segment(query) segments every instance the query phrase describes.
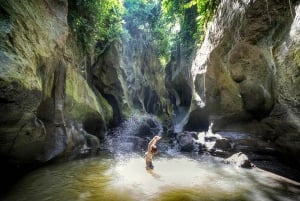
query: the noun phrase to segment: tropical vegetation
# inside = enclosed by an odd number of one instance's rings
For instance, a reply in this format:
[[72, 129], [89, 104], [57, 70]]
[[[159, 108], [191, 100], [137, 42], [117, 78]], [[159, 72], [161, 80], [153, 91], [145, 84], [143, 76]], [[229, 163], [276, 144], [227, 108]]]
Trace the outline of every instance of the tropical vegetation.
[[202, 41], [207, 24], [214, 14], [220, 0], [122, 0], [75, 0], [69, 2], [69, 10], [68, 21], [73, 32], [76, 34], [79, 45], [83, 48], [85, 52], [90, 52], [98, 43], [98, 47], [103, 47], [115, 40], [121, 38], [122, 34], [127, 31], [129, 37], [141, 31], [149, 35], [148, 39], [157, 50], [159, 55], [167, 56], [170, 55], [171, 46], [180, 43], [186, 43], [186, 45], [194, 44]]

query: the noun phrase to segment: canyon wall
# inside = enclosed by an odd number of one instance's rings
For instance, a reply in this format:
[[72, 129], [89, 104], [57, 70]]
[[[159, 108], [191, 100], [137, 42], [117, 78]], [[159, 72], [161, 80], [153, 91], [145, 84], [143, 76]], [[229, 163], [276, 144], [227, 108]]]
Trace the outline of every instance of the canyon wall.
[[212, 131], [236, 131], [252, 133], [276, 144], [281, 152], [293, 157], [299, 164], [300, 142], [300, 79], [299, 74], [300, 70], [299, 57], [300, 10], [299, 1], [286, 1], [270, 0], [266, 1], [250, 0], [223, 0], [220, 4], [214, 19], [210, 24], [203, 44], [197, 50], [190, 72], [193, 82], [191, 86], [192, 97], [189, 115], [186, 125], [196, 122], [194, 116], [207, 116], [207, 120], [212, 123]]
[[0, 67], [0, 140], [1, 146], [0, 151], [3, 174], [10, 181], [7, 171], [16, 173], [53, 159], [64, 159], [99, 150], [99, 139], [102, 140], [106, 134], [109, 126], [116, 126], [124, 119], [135, 113], [151, 113], [159, 116], [165, 120], [172, 113], [164, 83], [164, 71], [149, 40], [145, 40], [146, 33], [141, 32], [129, 39], [125, 37], [114, 41], [101, 53], [94, 51], [85, 54], [68, 24], [68, 0], [45, 0], [39, 1], [25, 0], [0, 1]]
[[93, 84], [100, 93], [108, 100], [112, 107], [114, 116], [113, 125], [117, 125], [120, 120], [133, 112], [154, 114], [159, 116], [163, 120], [168, 120], [172, 113], [172, 108], [168, 98], [168, 94], [164, 83], [165, 77], [164, 67], [161, 63], [154, 47], [152, 46], [149, 34], [146, 30], [140, 30], [126, 37], [123, 37], [121, 41], [116, 41], [110, 45], [104, 53], [98, 58], [93, 67]]
[[[1, 148], [0, 152], [2, 159], [6, 159], [10, 162], [20, 164], [30, 161], [47, 161], [59, 155], [70, 155], [84, 151], [87, 139], [97, 139], [90, 134], [101, 138], [105, 132], [107, 123], [112, 117], [112, 109], [105, 99], [99, 94], [94, 92], [85, 79], [85, 73], [81, 67], [86, 58], [80, 52], [69, 29], [67, 21], [68, 8], [67, 1], [2, 1], [1, 6], [1, 70], [0, 79], [1, 101], [0, 112]], [[89, 131], [89, 135], [85, 130]]]

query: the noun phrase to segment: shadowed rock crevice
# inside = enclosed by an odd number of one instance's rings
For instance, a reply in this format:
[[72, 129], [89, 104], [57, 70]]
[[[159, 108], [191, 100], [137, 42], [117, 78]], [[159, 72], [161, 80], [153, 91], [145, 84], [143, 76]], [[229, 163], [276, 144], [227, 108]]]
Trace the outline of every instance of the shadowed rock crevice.
[[179, 102], [180, 102], [178, 106], [190, 107], [189, 106], [191, 105], [192, 95], [192, 90], [190, 86], [188, 85], [187, 81], [179, 77], [179, 78], [176, 79], [176, 83], [173, 83], [173, 86], [175, 91], [179, 98]]
[[196, 110], [191, 111], [189, 115], [189, 119], [184, 127], [184, 130], [191, 131], [207, 131], [209, 127], [210, 122], [209, 121], [208, 117], [209, 115], [207, 109], [203, 108], [203, 109], [200, 108]]
[[186, 55], [191, 49], [183, 45], [177, 44], [176, 48], [172, 51], [171, 58], [170, 62], [167, 64], [165, 72], [166, 73], [165, 82], [166, 87], [168, 90], [169, 99], [173, 105], [174, 111], [174, 116], [173, 120], [174, 126], [174, 132], [176, 133], [182, 131], [184, 127], [190, 119], [189, 116], [189, 109], [192, 105], [193, 93], [193, 85], [191, 79], [190, 71], [189, 69], [192, 61], [191, 56]]
[[147, 113], [154, 114], [158, 114], [162, 109], [160, 105], [159, 104], [159, 97], [155, 91], [150, 89], [148, 86], [145, 90], [144, 101], [144, 105]]
[[113, 95], [102, 93], [104, 98], [106, 99], [111, 106], [113, 110], [113, 118], [111, 122], [110, 123], [110, 127], [114, 127], [120, 124], [122, 120], [122, 116], [121, 113], [120, 108], [116, 99]]

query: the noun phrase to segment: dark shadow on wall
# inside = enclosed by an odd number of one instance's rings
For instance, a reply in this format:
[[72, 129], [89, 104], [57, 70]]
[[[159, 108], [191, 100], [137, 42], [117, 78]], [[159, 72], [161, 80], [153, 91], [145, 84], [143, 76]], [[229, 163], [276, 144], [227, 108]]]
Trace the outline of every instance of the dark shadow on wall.
[[88, 133], [96, 136], [101, 139], [103, 139], [105, 134], [106, 128], [105, 122], [104, 121], [100, 115], [96, 113], [95, 114], [91, 113], [85, 117], [85, 118], [83, 122], [83, 129], [88, 132]]
[[206, 108], [199, 108], [197, 109], [192, 111], [189, 115], [189, 119], [187, 123], [184, 127], [184, 130], [189, 131], [198, 131], [196, 132], [204, 131], [208, 131], [209, 126], [208, 113]]
[[147, 112], [148, 113], [153, 114], [157, 114], [162, 111], [161, 106], [159, 100], [159, 98], [156, 92], [149, 87], [147, 87], [145, 91], [144, 105]]
[[113, 110], [113, 118], [111, 122], [110, 121], [108, 127], [115, 127], [119, 125], [121, 123], [122, 119], [121, 113], [118, 103], [116, 99], [113, 95], [109, 94], [101, 93], [102, 95], [107, 101], [111, 106]]
[[191, 88], [185, 80], [182, 80], [182, 81], [174, 85], [174, 88], [178, 95], [180, 100], [180, 102], [179, 106], [189, 107], [191, 103], [192, 96], [192, 92]]

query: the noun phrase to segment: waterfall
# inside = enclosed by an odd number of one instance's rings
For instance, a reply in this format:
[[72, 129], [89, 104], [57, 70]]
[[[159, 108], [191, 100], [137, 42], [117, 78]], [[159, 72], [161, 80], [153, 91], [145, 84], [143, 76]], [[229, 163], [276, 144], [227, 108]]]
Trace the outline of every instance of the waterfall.
[[174, 132], [177, 133], [182, 132], [185, 124], [187, 123], [189, 115], [189, 108], [187, 107], [178, 107], [177, 112], [176, 110], [176, 115], [173, 120], [174, 128]]

